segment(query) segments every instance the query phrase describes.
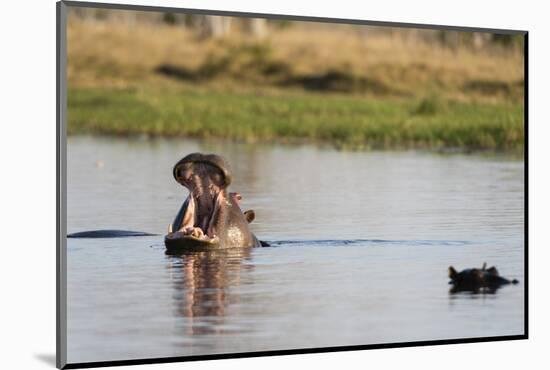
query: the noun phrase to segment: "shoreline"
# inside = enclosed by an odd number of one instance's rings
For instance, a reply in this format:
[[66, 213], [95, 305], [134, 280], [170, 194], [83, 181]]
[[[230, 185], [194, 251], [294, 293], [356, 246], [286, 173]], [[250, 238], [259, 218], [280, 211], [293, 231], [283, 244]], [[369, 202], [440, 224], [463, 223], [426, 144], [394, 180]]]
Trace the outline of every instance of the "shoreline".
[[411, 152], [423, 154], [445, 155], [457, 155], [504, 158], [512, 160], [524, 160], [525, 154], [523, 150], [518, 151], [514, 150], [479, 149], [452, 147], [431, 148], [429, 147], [391, 147], [387, 148], [365, 147], [361, 148], [341, 147], [329, 141], [321, 142], [317, 142], [309, 140], [279, 140], [248, 142], [240, 140], [230, 139], [219, 137], [212, 137], [206, 138], [182, 136], [154, 136], [143, 134], [118, 135], [90, 133], [74, 133], [67, 135], [67, 142], [76, 139], [123, 140], [130, 142], [154, 143], [158, 141], [189, 141], [203, 144], [220, 145], [235, 145], [261, 147], [266, 147], [277, 146], [290, 149], [291, 148], [302, 149], [300, 148], [308, 147], [319, 150], [324, 150], [354, 153], [378, 153], [389, 152], [402, 153]]
[[524, 108], [522, 104], [509, 102], [491, 103], [474, 103], [443, 100], [434, 96], [422, 99], [384, 99], [375, 97], [300, 93], [282, 95], [176, 90], [124, 89], [69, 89], [67, 134], [95, 134], [125, 137], [134, 136], [162, 137], [215, 138], [248, 143], [260, 143], [264, 142], [329, 144], [339, 149], [352, 150], [411, 149], [424, 149], [450, 151], [483, 151], [524, 152]]

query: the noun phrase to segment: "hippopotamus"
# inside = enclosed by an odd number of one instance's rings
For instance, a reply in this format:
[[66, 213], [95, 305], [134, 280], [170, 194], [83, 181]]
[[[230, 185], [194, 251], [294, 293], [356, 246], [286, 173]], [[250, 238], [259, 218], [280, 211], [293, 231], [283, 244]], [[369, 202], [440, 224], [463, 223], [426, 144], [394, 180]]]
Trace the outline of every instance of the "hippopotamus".
[[203, 250], [256, 247], [263, 245], [249, 229], [249, 224], [255, 217], [254, 211], [243, 212], [238, 204], [243, 197], [238, 193], [228, 193], [228, 187], [231, 183], [232, 175], [228, 164], [221, 156], [213, 154], [192, 153], [186, 156], [176, 163], [173, 168], [173, 177], [180, 184], [189, 190], [189, 194], [183, 203], [173, 222], [168, 226], [168, 233], [165, 237], [165, 246], [169, 252], [192, 250]]
[[486, 267], [486, 263], [484, 263], [481, 269], [476, 268], [466, 269], [460, 272], [456, 271], [453, 266], [449, 266], [448, 274], [451, 281], [448, 283], [454, 285], [450, 292], [469, 291], [478, 292], [481, 290], [486, 289], [490, 292], [494, 292], [503, 285], [514, 284], [518, 283], [517, 279], [509, 280], [500, 276], [497, 270], [494, 266], [487, 269]]
[[155, 236], [159, 234], [154, 234], [146, 232], [133, 231], [123, 230], [112, 230], [98, 230], [78, 232], [66, 235], [69, 238], [119, 238], [123, 237], [146, 236]]

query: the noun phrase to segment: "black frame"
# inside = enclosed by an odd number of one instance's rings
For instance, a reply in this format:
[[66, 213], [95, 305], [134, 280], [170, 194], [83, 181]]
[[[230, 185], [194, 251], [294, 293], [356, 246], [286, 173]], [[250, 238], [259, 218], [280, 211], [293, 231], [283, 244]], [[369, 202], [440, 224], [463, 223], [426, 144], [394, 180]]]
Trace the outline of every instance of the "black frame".
[[[56, 366], [60, 369], [69, 369], [181, 362], [238, 358], [306, 354], [374, 349], [409, 347], [516, 340], [528, 339], [529, 324], [528, 255], [529, 218], [528, 205], [529, 201], [528, 120], [528, 31], [522, 30], [499, 29], [391, 22], [275, 14], [270, 14], [151, 6], [73, 1], [58, 1], [56, 5], [56, 49], [56, 122], [57, 126], [56, 147], [56, 169], [57, 177], [56, 198], [57, 202], [56, 233], [57, 244], [56, 253]], [[425, 29], [431, 29], [523, 35], [524, 39], [524, 193], [524, 323], [524, 334], [516, 335], [390, 343], [281, 350], [204, 355], [186, 356], [109, 361], [99, 361], [80, 363], [66, 363], [66, 310], [67, 304], [66, 285], [66, 146], [67, 82], [66, 78], [67, 38], [66, 30], [67, 22], [67, 7], [77, 7], [125, 10], [245, 17], [346, 24]]]

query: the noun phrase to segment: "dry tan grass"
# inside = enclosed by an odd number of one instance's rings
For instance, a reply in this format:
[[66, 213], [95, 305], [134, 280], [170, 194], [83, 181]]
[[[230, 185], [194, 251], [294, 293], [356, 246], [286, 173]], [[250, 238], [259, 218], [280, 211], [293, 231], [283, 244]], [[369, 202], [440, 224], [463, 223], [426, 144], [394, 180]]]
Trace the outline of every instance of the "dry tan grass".
[[[201, 39], [189, 29], [158, 24], [98, 22], [69, 19], [68, 30], [68, 78], [70, 87], [117, 87], [140, 86], [171, 87], [181, 86], [181, 82], [160, 75], [154, 71], [160, 65], [175, 65], [194, 71], [208, 61], [227, 53], [228, 48], [244, 44], [256, 44], [269, 45], [269, 60], [275, 62], [286, 63], [295, 75], [317, 75], [336, 70], [367, 78], [389, 87], [395, 92], [402, 92], [410, 96], [440, 95], [457, 100], [481, 100], [486, 101], [506, 99], [521, 101], [523, 76], [523, 56], [518, 50], [493, 48], [489, 50], [476, 50], [464, 47], [452, 49], [440, 45], [412, 39], [406, 34], [398, 32], [382, 35], [365, 31], [364, 27], [344, 25], [326, 25], [322, 27], [291, 27], [287, 29], [272, 31], [266, 39], [260, 41], [241, 34], [233, 34], [223, 39]], [[240, 79], [232, 83], [223, 74], [207, 84], [214, 86], [233, 86], [247, 82]], [[477, 91], [485, 85], [496, 86], [495, 92]], [[477, 83], [471, 91], [464, 88], [472, 83]], [[499, 87], [508, 92], [505, 97]], [[247, 76], [244, 68], [242, 75]]]
[[188, 28], [143, 22], [85, 21], [69, 17], [68, 31], [69, 132], [120, 135], [149, 135], [215, 137], [252, 142], [306, 140], [314, 142], [335, 142], [343, 148], [406, 148], [410, 147], [483, 149], [523, 151], [523, 57], [520, 48], [493, 47], [480, 49], [465, 46], [445, 47], [433, 37], [428, 43], [413, 32], [378, 32], [368, 28], [345, 25], [296, 25], [283, 29], [273, 29], [264, 40], [237, 31], [221, 39], [204, 39]]

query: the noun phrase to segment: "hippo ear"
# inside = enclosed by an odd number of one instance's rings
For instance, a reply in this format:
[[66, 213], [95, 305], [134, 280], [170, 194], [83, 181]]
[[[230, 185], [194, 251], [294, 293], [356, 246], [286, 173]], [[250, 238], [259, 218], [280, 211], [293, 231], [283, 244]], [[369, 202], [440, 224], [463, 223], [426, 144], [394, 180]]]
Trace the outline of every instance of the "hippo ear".
[[448, 269], [448, 274], [449, 278], [450, 278], [454, 280], [457, 274], [457, 271], [453, 268], [455, 267], [451, 266]]
[[494, 275], [498, 275], [498, 272], [495, 266], [494, 266], [490, 267], [490, 268], [486, 270], [489, 274]]

